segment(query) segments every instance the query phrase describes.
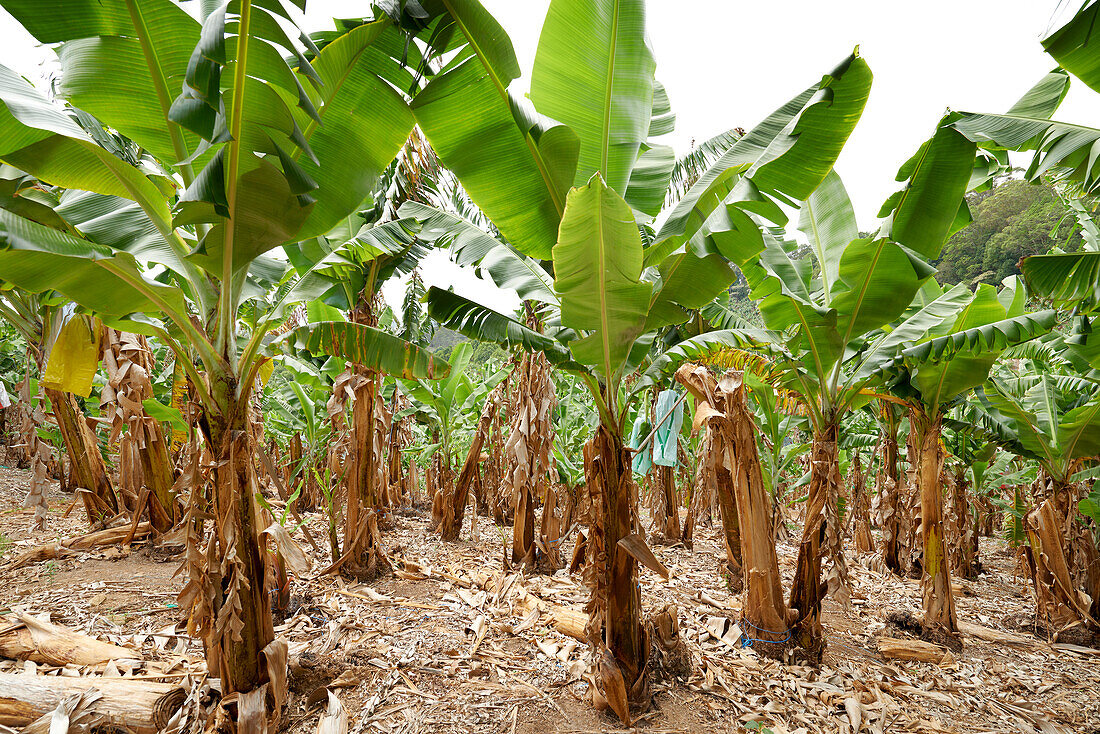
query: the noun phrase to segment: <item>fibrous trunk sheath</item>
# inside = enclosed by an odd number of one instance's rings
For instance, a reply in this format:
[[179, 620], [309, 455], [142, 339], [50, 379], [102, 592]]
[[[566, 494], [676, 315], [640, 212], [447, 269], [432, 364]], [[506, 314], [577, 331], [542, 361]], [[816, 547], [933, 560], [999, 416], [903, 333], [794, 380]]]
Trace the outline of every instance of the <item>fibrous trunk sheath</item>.
[[459, 538], [465, 511], [470, 495], [470, 490], [475, 478], [483, 444], [489, 433], [490, 425], [501, 402], [500, 384], [488, 395], [467, 455], [457, 480], [451, 489], [445, 490], [442, 510], [441, 531], [442, 539], [454, 541]]
[[82, 495], [90, 526], [94, 526], [118, 512], [119, 508], [113, 486], [95, 436], [87, 424], [71, 393], [65, 393], [47, 388], [45, 392], [51, 403], [69, 455], [75, 486], [89, 491]]
[[618, 543], [633, 533], [635, 525], [631, 457], [624, 449], [622, 437], [615, 429], [602, 424], [585, 447], [585, 472], [592, 503], [592, 522], [587, 543], [589, 562], [585, 569], [585, 578], [592, 592], [586, 608], [590, 619], [586, 632], [591, 644], [599, 651], [601, 680], [605, 695], [614, 696], [614, 691], [625, 690], [628, 703], [635, 705], [646, 705], [649, 699], [646, 638], [642, 622], [640, 589], [637, 582], [637, 563]]
[[814, 434], [810, 455], [811, 475], [806, 503], [806, 516], [799, 548], [789, 606], [796, 615], [794, 638], [811, 660], [819, 660], [825, 646], [821, 622], [821, 604], [828, 587], [827, 582], [821, 580], [821, 559], [827, 531], [827, 504], [835, 499], [839, 482], [839, 450], [837, 445], [838, 427], [835, 423], [822, 425]]
[[382, 507], [381, 491], [386, 479], [382, 463], [383, 447], [387, 434], [381, 414], [384, 409], [379, 392], [380, 381], [374, 373], [362, 368], [353, 368], [349, 388], [354, 395], [351, 426], [351, 448], [347, 478], [347, 504], [345, 516], [343, 555], [335, 565], [344, 573], [358, 579], [367, 581], [390, 572], [391, 566], [382, 549], [379, 524]]
[[[264, 651], [274, 639], [269, 595], [265, 586], [265, 557], [255, 523], [256, 511], [254, 498], [258, 488], [247, 416], [247, 401], [232, 397], [232, 387], [222, 385], [221, 394], [230, 393], [225, 399], [223, 412], [207, 408], [202, 423], [214, 464], [210, 494], [215, 525], [203, 553], [188, 547], [190, 580], [180, 596], [181, 607], [191, 607], [189, 632], [199, 634], [203, 639], [209, 675], [220, 678], [223, 694], [254, 691], [268, 681], [268, 670]], [[192, 479], [198, 472], [192, 467]]]
[[[535, 536], [535, 503], [537, 498], [547, 499], [554, 490], [548, 478], [554, 434], [552, 412], [557, 403], [549, 362], [542, 353], [523, 354], [513, 373], [507, 438], [504, 442], [504, 466], [502, 488], [509, 496], [514, 512], [513, 540], [511, 554], [511, 563], [551, 572], [562, 566], [556, 547], [550, 548], [545, 543], [555, 541], [552, 518], [546, 517], [546, 513], [554, 513], [555, 501], [544, 502], [542, 532], [545, 551], [538, 557]], [[537, 329], [538, 323], [529, 313], [528, 325]]]
[[954, 526], [954, 535], [957, 539], [957, 545], [952, 555], [952, 571], [962, 578], [971, 579], [978, 578], [979, 564], [977, 556], [978, 547], [976, 523], [972, 504], [974, 497], [969, 491], [969, 482], [964, 465], [959, 465], [954, 473], [952, 487], [952, 522]]
[[742, 611], [746, 632], [757, 652], [777, 658], [781, 656], [791, 638], [789, 630], [790, 615], [784, 601], [773, 536], [772, 502], [765, 487], [754, 430], [754, 421], [746, 403], [741, 372], [730, 371], [717, 382], [704, 367], [686, 365], [677, 370], [676, 379], [687, 387], [696, 398], [700, 419], [705, 421], [720, 488], [728, 482], [740, 532], [740, 558], [743, 562], [742, 573], [743, 596]]
[[[900, 545], [905, 506], [902, 502], [898, 466], [897, 422], [892, 419], [892, 415], [887, 415], [882, 439], [880, 499], [882, 510], [883, 559], [886, 566], [896, 574], [901, 575], [904, 570], [901, 563], [902, 551]], [[886, 409], [892, 413], [892, 407]]]
[[1081, 539], [1091, 544], [1091, 538], [1076, 538], [1075, 523], [1076, 487], [1050, 478], [1041, 472], [1035, 486], [1037, 506], [1025, 516], [1024, 525], [1030, 545], [1029, 562], [1037, 608], [1037, 618], [1047, 629], [1052, 640], [1092, 646], [1100, 639], [1100, 621], [1094, 615], [1095, 606], [1090, 604], [1089, 596], [1080, 589], [1081, 582], [1092, 592], [1094, 568], [1080, 568], [1085, 564], [1072, 562], [1076, 556], [1082, 561], [1095, 560], [1095, 548], [1091, 547], [1083, 554], [1077, 552]]
[[914, 443], [918, 452], [915, 458], [915, 483], [919, 492], [921, 513], [921, 533], [923, 544], [923, 564], [922, 589], [924, 612], [923, 625], [926, 631], [935, 631], [952, 635], [958, 632], [958, 625], [950, 582], [949, 566], [944, 538], [943, 503], [941, 476], [944, 460], [944, 453], [941, 442], [942, 413], [931, 415], [919, 408], [910, 413], [910, 422], [914, 432]]

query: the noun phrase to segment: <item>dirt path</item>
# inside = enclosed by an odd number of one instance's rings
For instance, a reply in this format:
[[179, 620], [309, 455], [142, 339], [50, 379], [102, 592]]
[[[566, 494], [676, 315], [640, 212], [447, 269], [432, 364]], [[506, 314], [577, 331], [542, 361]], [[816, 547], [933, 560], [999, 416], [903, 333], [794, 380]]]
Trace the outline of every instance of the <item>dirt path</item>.
[[[580, 607], [588, 595], [577, 576], [525, 577], [502, 570], [503, 550], [512, 533], [477, 517], [477, 539], [445, 544], [428, 531], [424, 514], [397, 514], [383, 534], [397, 573], [369, 587], [327, 578], [293, 578], [291, 612], [277, 629], [304, 663], [291, 677], [292, 695], [281, 730], [313, 733], [325, 699], [313, 691], [338, 676], [336, 692], [349, 712], [353, 731], [518, 734], [620, 731], [616, 718], [591, 708], [581, 674], [586, 646], [548, 626], [555, 606]], [[881, 572], [873, 557], [849, 557], [854, 595], [849, 610], [827, 600], [824, 619], [829, 644], [822, 667], [784, 666], [718, 640], [706, 631], [716, 617], [738, 618], [738, 598], [727, 591], [716, 570], [721, 554], [717, 530], [699, 527], [694, 550], [654, 545], [655, 554], [673, 571], [668, 583], [643, 570], [643, 600], [648, 610], [675, 603], [694, 664], [690, 680], [657, 683], [653, 709], [637, 724], [637, 732], [743, 732], [749, 722], [760, 721], [777, 734], [801, 732], [1100, 732], [1100, 656], [1053, 648], [1036, 638], [1010, 645], [964, 636], [964, 650], [945, 664], [882, 662], [872, 637], [892, 610], [920, 613], [920, 584]], [[202, 669], [202, 646], [186, 636], [186, 623], [174, 602], [183, 580], [174, 574], [181, 560], [173, 551], [136, 544], [128, 549], [112, 547], [0, 571], [0, 612], [50, 613], [54, 621], [116, 643], [136, 647], [146, 663], [121, 674], [179, 676]], [[1014, 559], [999, 540], [982, 539], [981, 558], [986, 570], [978, 581], [961, 583], [956, 600], [960, 621], [1018, 635], [1018, 621], [1033, 616], [1033, 604], [1022, 579], [1013, 579]], [[0, 467], [0, 561], [7, 563], [25, 548], [85, 531], [80, 509], [61, 517], [72, 499], [51, 488], [49, 523], [46, 531], [30, 531], [31, 512], [20, 508], [27, 475]], [[777, 547], [787, 589], [795, 557], [795, 547], [783, 543]], [[315, 574], [328, 563], [327, 552], [315, 553], [299, 531], [297, 538], [313, 557]], [[320, 515], [308, 517], [313, 538], [324, 538]], [[0, 672], [24, 669], [22, 662], [0, 660]]]

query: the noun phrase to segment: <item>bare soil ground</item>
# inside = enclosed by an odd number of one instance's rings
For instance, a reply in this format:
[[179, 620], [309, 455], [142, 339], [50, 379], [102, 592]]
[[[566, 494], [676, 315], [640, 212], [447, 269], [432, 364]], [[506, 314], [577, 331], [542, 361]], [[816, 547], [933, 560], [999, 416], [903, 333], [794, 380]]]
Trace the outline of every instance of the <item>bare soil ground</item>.
[[[1033, 603], [1024, 579], [1014, 578], [1015, 558], [1000, 540], [982, 539], [981, 560], [986, 570], [976, 582], [961, 582], [956, 599], [960, 621], [974, 626], [963, 637], [963, 651], [938, 664], [882, 660], [873, 637], [891, 611], [921, 612], [919, 581], [892, 577], [873, 556], [848, 556], [854, 595], [849, 609], [827, 600], [824, 619], [829, 645], [821, 668], [778, 664], [709, 634], [718, 618], [739, 618], [739, 596], [729, 593], [716, 569], [723, 553], [717, 529], [697, 527], [695, 549], [654, 545], [654, 552], [673, 573], [669, 582], [642, 570], [643, 599], [648, 610], [675, 603], [694, 668], [689, 680], [657, 682], [653, 708], [635, 725], [638, 732], [744, 732], [758, 722], [776, 732], [1027, 732], [1087, 734], [1100, 731], [1100, 651], [1058, 648], [1020, 632], [1020, 623], [1033, 619]], [[397, 573], [368, 587], [329, 577], [292, 579], [292, 608], [276, 632], [286, 638], [299, 667], [291, 676], [292, 695], [280, 728], [286, 732], [314, 732], [324, 707], [324, 685], [331, 684], [350, 714], [351, 731], [527, 734], [623, 731], [614, 715], [592, 709], [581, 674], [586, 646], [549, 626], [556, 606], [580, 607], [588, 595], [577, 576], [526, 576], [502, 570], [503, 550], [512, 533], [479, 516], [473, 541], [468, 514], [462, 542], [445, 543], [428, 530], [427, 514], [397, 514], [383, 533]], [[73, 499], [52, 487], [47, 530], [30, 530], [32, 512], [20, 508], [28, 481], [23, 471], [0, 469], [0, 614], [48, 612], [54, 622], [133, 649], [143, 663], [106, 673], [174, 681], [202, 669], [202, 645], [189, 638], [174, 596], [182, 587], [175, 551], [143, 543], [81, 552], [12, 569], [9, 562], [26, 548], [86, 532], [82, 509], [63, 514]], [[0, 661], [0, 671], [99, 676], [104, 670], [59, 670], [17, 661]], [[295, 536], [312, 557], [314, 574], [328, 565], [327, 550], [314, 551], [300, 530]], [[779, 556], [788, 589], [796, 548], [780, 543]], [[323, 544], [323, 518], [316, 514], [307, 517], [312, 536]]]

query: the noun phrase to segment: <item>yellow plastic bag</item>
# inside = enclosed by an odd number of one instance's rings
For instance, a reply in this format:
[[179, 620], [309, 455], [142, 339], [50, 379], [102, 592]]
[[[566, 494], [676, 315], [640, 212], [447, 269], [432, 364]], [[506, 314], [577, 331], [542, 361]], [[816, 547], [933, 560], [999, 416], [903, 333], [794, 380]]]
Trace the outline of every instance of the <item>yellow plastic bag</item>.
[[62, 327], [50, 353], [45, 372], [41, 381], [44, 387], [74, 394], [83, 397], [88, 397], [91, 392], [92, 382], [101, 358], [100, 341], [100, 324], [95, 318], [75, 314]]

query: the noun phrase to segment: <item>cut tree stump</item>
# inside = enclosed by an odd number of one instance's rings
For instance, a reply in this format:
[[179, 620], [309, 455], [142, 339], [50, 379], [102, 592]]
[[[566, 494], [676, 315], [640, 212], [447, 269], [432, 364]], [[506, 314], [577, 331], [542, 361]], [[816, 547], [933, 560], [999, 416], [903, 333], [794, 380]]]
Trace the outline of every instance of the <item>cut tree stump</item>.
[[927, 662], [939, 664], [950, 661], [954, 659], [947, 649], [934, 644], [918, 640], [878, 636], [876, 641], [880, 654], [887, 660], [901, 660]]
[[111, 678], [43, 676], [0, 673], [0, 726], [23, 727], [57, 708], [58, 704], [68, 696], [94, 688], [102, 695], [91, 707], [93, 725], [109, 725], [133, 734], [153, 734], [165, 726], [185, 700], [184, 690], [175, 684]]
[[20, 614], [17, 621], [0, 627], [0, 656], [11, 659], [26, 660], [58, 666], [74, 665], [94, 665], [120, 659], [138, 659], [142, 657], [140, 652], [105, 642], [58, 625], [40, 620], [26, 614]]

